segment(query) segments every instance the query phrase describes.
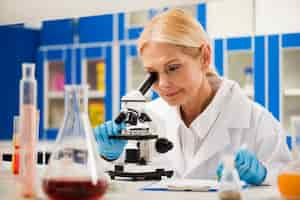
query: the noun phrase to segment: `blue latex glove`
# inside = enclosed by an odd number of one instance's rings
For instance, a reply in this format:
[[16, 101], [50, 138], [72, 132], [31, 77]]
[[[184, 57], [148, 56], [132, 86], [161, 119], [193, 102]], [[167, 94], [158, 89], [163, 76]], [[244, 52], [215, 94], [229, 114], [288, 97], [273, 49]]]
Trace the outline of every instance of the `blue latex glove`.
[[[235, 159], [235, 165], [241, 180], [242, 180], [249, 184], [256, 185], [260, 185], [264, 180], [266, 176], [267, 172], [266, 168], [258, 161], [255, 155], [247, 150], [243, 149], [237, 152]], [[220, 163], [217, 168], [216, 172], [218, 179], [219, 181], [223, 170], [223, 165], [224, 164]]]
[[127, 140], [121, 140], [109, 139], [110, 134], [111, 135], [117, 135], [121, 134], [121, 130], [125, 129], [125, 124], [123, 123], [117, 125], [116, 123], [111, 121], [108, 121], [94, 128], [94, 132], [96, 140], [99, 145], [98, 144], [98, 149], [101, 155], [110, 160], [115, 160], [119, 158], [123, 151], [126, 144], [127, 144]]

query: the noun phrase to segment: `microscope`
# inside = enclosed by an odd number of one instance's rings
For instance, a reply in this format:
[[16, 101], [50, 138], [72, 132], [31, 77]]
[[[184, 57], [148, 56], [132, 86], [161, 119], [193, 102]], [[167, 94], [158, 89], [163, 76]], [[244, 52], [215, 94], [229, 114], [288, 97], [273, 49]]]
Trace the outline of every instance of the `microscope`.
[[128, 144], [125, 149], [125, 158], [122, 164], [117, 164], [114, 166], [114, 170], [108, 172], [111, 178], [120, 177], [130, 178], [134, 180], [160, 180], [164, 176], [170, 178], [173, 174], [173, 170], [166, 170], [163, 168], [151, 168], [151, 159], [153, 155], [153, 150], [160, 154], [167, 152], [173, 148], [172, 142], [165, 138], [159, 138], [157, 134], [155, 134], [156, 130], [156, 126], [150, 116], [145, 109], [146, 99], [145, 95], [157, 79], [157, 73], [150, 73], [142, 83], [137, 90], [131, 92], [122, 97], [121, 102], [121, 111], [115, 119], [115, 124], [125, 123], [125, 128], [120, 135], [109, 136], [110, 139], [124, 140], [128, 140]]

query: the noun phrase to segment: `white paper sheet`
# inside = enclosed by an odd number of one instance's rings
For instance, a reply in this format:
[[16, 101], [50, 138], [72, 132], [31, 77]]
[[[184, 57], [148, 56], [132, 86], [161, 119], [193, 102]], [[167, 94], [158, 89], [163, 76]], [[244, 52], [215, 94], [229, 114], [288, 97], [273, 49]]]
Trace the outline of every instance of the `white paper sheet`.
[[[142, 188], [142, 190], [155, 191], [191, 191], [202, 192], [217, 191], [219, 187], [219, 184], [217, 180], [213, 180], [193, 179], [167, 179], [165, 180], [164, 180], [147, 185], [146, 186]], [[246, 185], [245, 182], [241, 181], [241, 183], [240, 183], [243, 188], [247, 186]]]

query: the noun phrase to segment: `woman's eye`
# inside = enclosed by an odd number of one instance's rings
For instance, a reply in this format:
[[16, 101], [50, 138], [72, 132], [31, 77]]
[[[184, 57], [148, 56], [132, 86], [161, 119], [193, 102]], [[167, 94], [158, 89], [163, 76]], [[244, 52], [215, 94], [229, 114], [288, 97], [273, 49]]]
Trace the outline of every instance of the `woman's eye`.
[[178, 70], [176, 69], [180, 68], [180, 64], [172, 64], [167, 66], [169, 67], [167, 68], [168, 72], [172, 72]]

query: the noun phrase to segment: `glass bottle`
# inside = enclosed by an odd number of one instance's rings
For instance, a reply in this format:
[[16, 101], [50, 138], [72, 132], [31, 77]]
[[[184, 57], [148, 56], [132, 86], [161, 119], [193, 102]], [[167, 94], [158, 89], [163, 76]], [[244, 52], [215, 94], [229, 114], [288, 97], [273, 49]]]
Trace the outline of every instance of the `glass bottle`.
[[94, 200], [102, 198], [108, 187], [108, 176], [104, 172], [104, 162], [100, 159], [96, 150], [96, 144], [92, 128], [91, 127], [88, 115], [88, 104], [87, 95], [88, 87], [85, 85], [69, 85], [65, 87], [65, 113], [63, 123], [59, 131], [58, 136], [51, 155], [50, 160], [42, 181], [43, 190], [51, 200], [58, 200], [62, 199], [67, 200]]
[[246, 66], [244, 69], [244, 78], [245, 76], [244, 90], [249, 92], [253, 92], [253, 71], [251, 66]]
[[241, 191], [240, 179], [237, 171], [235, 167], [234, 157], [227, 155], [229, 156], [225, 156], [223, 160], [223, 164], [224, 168], [223, 169], [219, 187], [219, 199], [222, 200], [242, 200]]

